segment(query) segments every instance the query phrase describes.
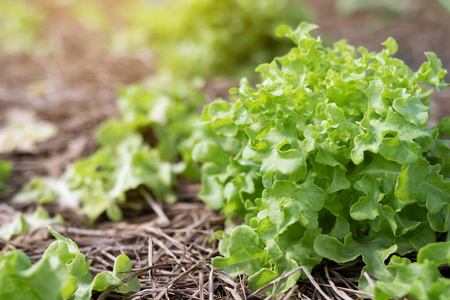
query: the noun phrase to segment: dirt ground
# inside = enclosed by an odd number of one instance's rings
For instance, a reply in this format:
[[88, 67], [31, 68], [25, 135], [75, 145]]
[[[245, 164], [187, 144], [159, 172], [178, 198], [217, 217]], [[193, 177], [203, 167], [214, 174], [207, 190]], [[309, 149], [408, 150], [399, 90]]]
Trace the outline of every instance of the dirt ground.
[[[102, 37], [85, 29], [59, 11], [50, 11], [50, 23], [47, 29], [48, 36], [58, 36], [59, 50], [49, 56], [17, 55], [0, 54], [0, 127], [6, 124], [13, 111], [27, 112], [58, 126], [59, 134], [49, 141], [39, 144], [32, 150], [0, 155], [0, 159], [14, 161], [14, 168], [10, 182], [13, 194], [34, 175], [58, 177], [69, 163], [94, 151], [96, 147], [93, 137], [95, 129], [106, 118], [117, 115], [115, 104], [116, 92], [120, 86], [143, 80], [154, 72], [154, 62], [150, 55], [144, 58], [111, 56], [101, 51]], [[267, 297], [244, 288], [245, 277], [234, 281], [220, 272], [215, 273], [208, 261], [217, 254], [217, 241], [211, 239], [215, 230], [223, 229], [223, 217], [203, 205], [196, 196], [200, 186], [181, 182], [177, 189], [180, 199], [179, 203], [163, 207], [163, 214], [171, 221], [164, 225], [164, 216], [157, 215], [148, 207], [142, 204], [140, 211], [125, 212], [126, 219], [120, 223], [99, 222], [94, 229], [68, 224], [55, 228], [79, 244], [81, 251], [94, 261], [91, 269], [93, 273], [111, 269], [117, 255], [124, 253], [130, 257], [143, 286], [142, 290], [128, 299], [243, 299], [252, 297], [263, 300]], [[433, 51], [442, 59], [444, 68], [450, 69], [450, 15], [432, 1], [418, 1], [408, 14], [392, 17], [383, 27], [377, 22], [376, 11], [360, 12], [345, 16], [336, 14], [333, 0], [306, 0], [316, 13], [316, 23], [321, 27], [317, 32], [327, 40], [346, 39], [353, 45], [364, 46], [374, 51], [382, 49], [381, 43], [391, 36], [399, 42], [399, 51], [397, 55], [415, 70], [426, 60], [423, 51]], [[285, 299], [292, 297], [300, 299], [339, 299], [338, 294], [345, 293], [351, 299], [360, 299], [364, 294], [355, 287], [362, 262], [357, 261], [342, 267], [325, 262], [316, 268], [313, 282], [301, 281], [286, 295]], [[13, 239], [9, 243], [24, 251], [35, 261], [52, 241], [46, 230], [38, 230]], [[433, 123], [450, 114], [450, 89], [433, 95], [431, 116]], [[208, 87], [210, 96], [223, 95], [228, 88], [236, 84], [235, 80], [217, 81], [211, 80]], [[0, 198], [0, 213], [12, 215], [17, 210], [31, 209], [12, 205], [10, 195]], [[99, 299], [113, 299], [119, 297], [109, 290], [94, 296]], [[0, 249], [5, 249], [7, 242], [0, 239]]]

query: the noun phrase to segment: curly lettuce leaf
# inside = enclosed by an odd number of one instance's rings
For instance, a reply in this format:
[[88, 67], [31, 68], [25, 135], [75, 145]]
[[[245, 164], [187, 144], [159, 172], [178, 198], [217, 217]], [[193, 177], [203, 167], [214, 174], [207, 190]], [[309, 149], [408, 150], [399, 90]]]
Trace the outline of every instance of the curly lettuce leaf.
[[389, 299], [393, 297], [411, 297], [418, 300], [447, 299], [450, 297], [450, 279], [442, 277], [439, 271], [438, 267], [442, 265], [446, 265], [450, 264], [450, 242], [443, 242], [439, 243], [432, 243], [422, 248], [418, 253], [417, 262], [412, 262], [406, 258], [401, 258], [397, 256], [393, 256], [387, 268], [393, 276], [388, 280], [381, 280], [376, 282], [374, 292], [375, 300], [382, 300]]
[[63, 299], [61, 293], [67, 281], [69, 275], [63, 263], [56, 257], [43, 258], [33, 265], [25, 254], [19, 250], [13, 249], [13, 250], [0, 255], [0, 268], [3, 272], [0, 272], [0, 297], [3, 299], [28, 299], [32, 300], [55, 299]]

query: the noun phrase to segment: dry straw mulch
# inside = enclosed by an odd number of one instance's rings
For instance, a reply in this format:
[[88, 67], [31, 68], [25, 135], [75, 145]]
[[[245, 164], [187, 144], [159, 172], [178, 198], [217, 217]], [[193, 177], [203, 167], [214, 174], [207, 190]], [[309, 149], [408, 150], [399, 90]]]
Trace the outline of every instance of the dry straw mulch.
[[[88, 260], [93, 260], [89, 270], [94, 274], [107, 270], [112, 270], [115, 258], [121, 254], [125, 254], [131, 258], [134, 267], [133, 274], [125, 279], [124, 282], [138, 276], [142, 286], [141, 291], [130, 295], [115, 294], [113, 287], [101, 293], [94, 294], [94, 299], [277, 299], [276, 295], [265, 295], [264, 290], [271, 287], [302, 267], [286, 273], [279, 279], [267, 285], [257, 292], [246, 289], [246, 279], [244, 275], [234, 280], [224, 273], [211, 266], [211, 258], [218, 255], [217, 246], [218, 241], [214, 237], [214, 232], [223, 229], [224, 219], [219, 213], [211, 210], [196, 198], [197, 185], [186, 185], [180, 189], [181, 202], [164, 207], [150, 199], [154, 212], [146, 213], [133, 217], [129, 215], [125, 221], [114, 223], [105, 221], [97, 225], [96, 229], [60, 225], [55, 227], [59, 232], [75, 241]], [[371, 296], [357, 288], [357, 281], [362, 264], [358, 261], [342, 266], [325, 262], [316, 268], [312, 275], [307, 272], [308, 278], [300, 281], [279, 299], [363, 299]], [[33, 262], [37, 261], [48, 246], [54, 239], [44, 228], [15, 238], [8, 242], [0, 240], [0, 248], [5, 252], [8, 243], [24, 251]], [[143, 191], [142, 202], [147, 195]]]

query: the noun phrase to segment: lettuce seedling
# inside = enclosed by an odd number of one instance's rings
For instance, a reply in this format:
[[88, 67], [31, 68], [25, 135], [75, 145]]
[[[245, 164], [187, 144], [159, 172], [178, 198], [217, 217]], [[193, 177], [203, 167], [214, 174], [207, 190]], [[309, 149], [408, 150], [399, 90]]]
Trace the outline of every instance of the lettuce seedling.
[[[425, 84], [441, 90], [447, 85], [444, 81], [446, 71], [434, 53], [425, 53], [428, 60], [415, 72], [393, 56], [399, 47], [391, 37], [383, 43], [385, 48], [377, 53], [361, 47], [356, 49], [342, 40], [327, 48], [320, 38], [309, 35], [316, 25], [302, 23], [295, 30], [283, 25], [277, 29], [277, 34], [289, 37], [296, 45], [289, 53], [257, 68], [264, 80], [255, 89], [245, 80], [230, 92], [240, 94], [236, 102], [215, 101], [205, 108], [202, 118], [206, 126], [216, 134], [216, 139], [204, 140], [193, 151], [193, 158], [202, 163], [203, 188], [199, 196], [214, 209], [221, 209], [231, 224], [237, 216], [246, 222], [232, 231], [223, 257], [213, 258], [213, 265], [235, 275], [246, 272], [250, 289], [258, 289], [287, 271], [302, 266], [310, 270], [325, 258], [341, 264], [361, 257], [365, 264], [363, 271], [383, 280], [394, 279], [383, 262], [393, 253], [402, 255], [419, 249], [436, 240], [436, 232], [448, 232], [450, 228], [450, 149], [442, 136], [449, 133], [448, 119], [444, 119], [439, 126], [428, 126], [428, 99], [432, 92]], [[281, 282], [278, 292], [292, 286], [302, 274], [298, 272]], [[359, 286], [371, 290], [363, 276]]]
[[19, 299], [42, 300], [47, 299], [88, 300], [92, 298], [92, 291], [103, 291], [110, 286], [116, 286], [115, 292], [123, 294], [140, 290], [140, 281], [135, 278], [124, 284], [121, 279], [131, 274], [132, 265], [129, 257], [123, 254], [116, 258], [112, 272], [106, 271], [100, 273], [93, 277], [89, 270], [90, 261], [86, 261], [85, 256], [80, 251], [76, 243], [66, 238], [51, 228], [47, 227], [57, 240], [48, 247], [40, 260], [33, 265], [25, 253], [14, 248], [10, 251], [0, 255], [0, 298], [5, 299]]
[[63, 217], [58, 214], [53, 217], [51, 217], [47, 211], [42, 206], [38, 206], [33, 213], [24, 213], [19, 212], [15, 214], [11, 223], [5, 226], [0, 227], [0, 238], [8, 240], [13, 237], [20, 235], [26, 232], [40, 228], [56, 223], [63, 223], [64, 221]]
[[206, 99], [200, 89], [203, 84], [203, 80], [184, 80], [158, 74], [147, 84], [134, 84], [120, 89], [117, 105], [120, 111], [120, 117], [108, 119], [97, 130], [97, 141], [100, 146], [96, 152], [89, 156], [78, 160], [68, 166], [63, 176], [58, 180], [34, 178], [16, 198], [17, 201], [35, 201], [45, 203], [57, 200], [60, 204], [73, 208], [80, 208], [79, 212], [93, 222], [104, 213], [112, 220], [117, 221], [123, 217], [119, 205], [126, 201], [126, 192], [143, 186], [150, 190], [153, 196], [166, 203], [172, 203], [177, 200], [172, 190], [175, 183], [176, 175], [180, 174], [191, 179], [199, 179], [199, 167], [191, 158], [192, 147], [202, 135], [202, 129], [199, 119], [199, 114]]

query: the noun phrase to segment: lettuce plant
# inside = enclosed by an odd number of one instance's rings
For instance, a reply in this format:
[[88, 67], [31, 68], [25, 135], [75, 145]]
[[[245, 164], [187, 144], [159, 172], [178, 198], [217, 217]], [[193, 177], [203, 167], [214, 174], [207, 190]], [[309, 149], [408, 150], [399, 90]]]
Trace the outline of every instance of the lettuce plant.
[[90, 261], [86, 261], [85, 256], [81, 253], [76, 243], [48, 227], [49, 230], [57, 240], [48, 247], [40, 260], [33, 265], [25, 253], [14, 248], [10, 251], [0, 255], [0, 298], [5, 299], [20, 299], [41, 300], [48, 299], [87, 300], [91, 299], [92, 291], [103, 291], [110, 286], [118, 286], [114, 291], [123, 294], [140, 290], [140, 282], [136, 277], [124, 284], [121, 279], [131, 274], [132, 265], [130, 259], [124, 254], [117, 257], [112, 272], [106, 271], [100, 273], [93, 277], [89, 270]]
[[8, 240], [13, 237], [20, 235], [26, 232], [40, 228], [56, 223], [63, 223], [64, 221], [62, 216], [58, 214], [53, 217], [52, 218], [49, 214], [42, 206], [38, 206], [34, 212], [29, 214], [28, 213], [24, 214], [20, 212], [16, 213], [11, 223], [3, 227], [0, 227], [0, 238]]
[[305, 5], [299, 1], [283, 0], [275, 1], [241, 0], [216, 1], [212, 0], [169, 0], [159, 3], [149, 3], [145, 1], [131, 1], [125, 2], [126, 10], [122, 9], [119, 15], [123, 21], [124, 26], [113, 32], [113, 50], [121, 52], [137, 52], [150, 49], [155, 52], [159, 66], [163, 68], [168, 68], [179, 74], [190, 76], [195, 75], [205, 76], [210, 75], [240, 76], [253, 71], [254, 66], [286, 51], [289, 47], [288, 43], [277, 41], [272, 33], [275, 28], [282, 23], [294, 25], [303, 20], [310, 19]]
[[[205, 108], [202, 118], [208, 128], [217, 134], [215, 140], [204, 140], [195, 147], [192, 157], [202, 163], [202, 190], [199, 196], [213, 208], [222, 210], [231, 225], [238, 217], [246, 223], [235, 228], [221, 246], [224, 256], [213, 259], [213, 265], [234, 275], [244, 271], [249, 277], [248, 286], [253, 289], [260, 288], [285, 272], [301, 265], [310, 270], [325, 258], [341, 264], [361, 257], [365, 264], [363, 271], [383, 280], [394, 279], [384, 262], [393, 252], [402, 255], [415, 251], [436, 240], [436, 232], [448, 232], [450, 228], [450, 148], [442, 136], [449, 133], [449, 118], [445, 119], [436, 127], [428, 125], [428, 99], [432, 92], [424, 84], [443, 90], [445, 71], [436, 55], [430, 52], [425, 53], [428, 60], [415, 72], [393, 56], [397, 50], [397, 43], [391, 37], [383, 43], [385, 49], [378, 53], [351, 46], [342, 40], [326, 48], [320, 38], [309, 35], [316, 25], [302, 23], [295, 30], [283, 25], [277, 29], [277, 34], [289, 37], [296, 45], [289, 53], [257, 68], [264, 80], [254, 90], [246, 80], [230, 92], [240, 94], [236, 102], [215, 101]], [[285, 290], [294, 284], [302, 274], [298, 272], [281, 282]], [[364, 277], [360, 281], [360, 287], [370, 290]]]
[[117, 221], [123, 217], [119, 205], [126, 201], [126, 192], [142, 186], [147, 187], [157, 199], [167, 203], [177, 201], [172, 190], [178, 174], [193, 179], [199, 179], [199, 168], [191, 157], [193, 143], [203, 135], [199, 117], [200, 107], [205, 103], [205, 95], [199, 90], [204, 82], [196, 80], [181, 80], [159, 74], [159, 79], [153, 77], [148, 85], [138, 84], [122, 88], [119, 94], [117, 105], [121, 113], [119, 118], [109, 119], [97, 129], [97, 141], [100, 146], [96, 152], [89, 156], [78, 160], [69, 166], [61, 178], [57, 180], [34, 178], [15, 199], [19, 201], [35, 201], [45, 203], [57, 200], [63, 205], [76, 208], [92, 222], [104, 213], [112, 220]]

